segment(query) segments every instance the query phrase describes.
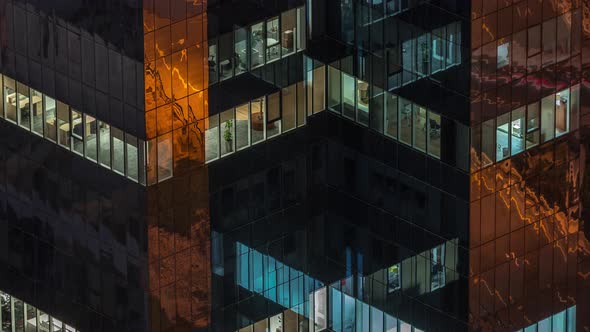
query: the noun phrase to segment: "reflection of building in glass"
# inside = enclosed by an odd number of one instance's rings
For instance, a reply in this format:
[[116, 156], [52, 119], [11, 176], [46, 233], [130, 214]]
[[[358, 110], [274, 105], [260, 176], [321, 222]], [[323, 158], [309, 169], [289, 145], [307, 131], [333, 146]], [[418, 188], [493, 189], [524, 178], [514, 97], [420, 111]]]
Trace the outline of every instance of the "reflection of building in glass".
[[588, 66], [590, 4], [584, 1], [555, 1], [271, 0], [40, 1], [0, 0], [0, 288], [10, 295], [2, 295], [1, 332], [27, 331], [53, 326], [53, 330], [179, 332], [200, 330], [257, 332], [370, 331], [569, 330], [590, 328], [587, 200]]

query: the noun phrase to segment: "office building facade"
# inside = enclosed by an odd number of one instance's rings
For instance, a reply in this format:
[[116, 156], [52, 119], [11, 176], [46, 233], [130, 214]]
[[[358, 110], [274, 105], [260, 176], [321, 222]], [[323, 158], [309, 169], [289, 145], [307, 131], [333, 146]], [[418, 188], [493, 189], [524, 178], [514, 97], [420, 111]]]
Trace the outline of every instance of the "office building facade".
[[587, 238], [586, 133], [589, 109], [590, 5], [584, 1], [524, 0], [144, 0], [124, 1], [0, 0], [0, 332], [35, 331], [243, 331], [575, 331], [590, 326], [587, 282], [589, 246]]

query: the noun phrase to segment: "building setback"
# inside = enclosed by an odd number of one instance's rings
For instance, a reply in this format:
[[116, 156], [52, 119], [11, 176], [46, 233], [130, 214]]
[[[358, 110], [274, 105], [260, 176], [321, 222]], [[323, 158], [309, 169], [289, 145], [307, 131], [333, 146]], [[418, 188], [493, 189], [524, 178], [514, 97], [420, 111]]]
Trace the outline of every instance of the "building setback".
[[583, 0], [134, 0], [0, 0], [0, 332], [181, 331], [279, 332], [348, 331], [575, 331], [590, 328], [589, 264], [587, 160], [590, 105], [590, 3]]

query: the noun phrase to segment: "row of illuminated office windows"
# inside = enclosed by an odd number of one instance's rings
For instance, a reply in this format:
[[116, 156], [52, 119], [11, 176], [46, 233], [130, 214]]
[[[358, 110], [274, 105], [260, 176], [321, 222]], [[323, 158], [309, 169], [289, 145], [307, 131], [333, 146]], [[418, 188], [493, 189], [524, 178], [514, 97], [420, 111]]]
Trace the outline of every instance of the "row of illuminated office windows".
[[378, 91], [378, 88], [328, 65], [328, 109], [365, 126], [369, 126], [387, 136], [428, 154], [440, 160], [441, 152], [441, 138], [444, 134], [441, 124], [441, 115], [389, 92]]
[[238, 151], [306, 124], [306, 116], [323, 111], [325, 106], [325, 66], [308, 71], [308, 79], [286, 87], [272, 94], [258, 98], [210, 117], [206, 119], [205, 142], [205, 161], [209, 162], [229, 155], [235, 151]]
[[472, 145], [477, 150], [481, 147], [481, 165], [484, 167], [493, 163], [501, 161], [538, 145], [575, 130], [579, 128], [580, 100], [580, 84], [571, 87], [545, 97], [539, 101], [523, 106], [473, 127]]
[[[258, 293], [289, 310], [294, 312], [293, 318], [289, 319], [290, 323], [282, 326], [288, 317], [282, 313], [259, 321], [238, 331], [243, 332], [267, 331], [268, 326], [278, 328], [289, 327], [289, 331], [351, 331], [362, 331], [381, 332], [394, 330], [411, 332], [420, 330], [407, 323], [392, 316], [331, 286], [325, 287], [318, 281], [297, 270], [292, 268], [273, 258], [238, 242], [236, 246], [236, 283], [243, 288]], [[436, 261], [442, 259], [441, 253], [444, 249], [444, 244], [431, 250], [436, 257], [431, 257]], [[299, 325], [294, 325], [296, 317]]]
[[306, 41], [305, 7], [298, 7], [285, 12], [278, 16], [254, 24], [247, 27], [239, 28], [218, 38], [212, 38], [208, 40], [209, 48], [208, 60], [209, 68], [209, 84], [224, 80], [252, 69], [257, 68], [286, 56], [305, 49]]
[[40, 310], [10, 295], [0, 291], [0, 332], [77, 332], [75, 328]]
[[83, 113], [61, 102], [6, 76], [0, 75], [1, 92], [0, 117], [7, 121], [48, 140], [58, 145], [121, 175], [133, 181], [145, 184], [145, 142], [88, 114]]

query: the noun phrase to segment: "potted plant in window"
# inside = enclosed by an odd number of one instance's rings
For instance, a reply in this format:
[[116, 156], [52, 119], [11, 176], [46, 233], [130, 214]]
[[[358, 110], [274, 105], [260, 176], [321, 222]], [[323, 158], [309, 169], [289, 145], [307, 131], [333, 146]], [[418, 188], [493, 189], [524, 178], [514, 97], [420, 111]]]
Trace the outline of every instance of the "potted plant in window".
[[233, 136], [232, 132], [233, 124], [233, 120], [229, 120], [225, 122], [224, 131], [224, 137], [226, 149], [226, 152], [230, 152], [233, 151]]

